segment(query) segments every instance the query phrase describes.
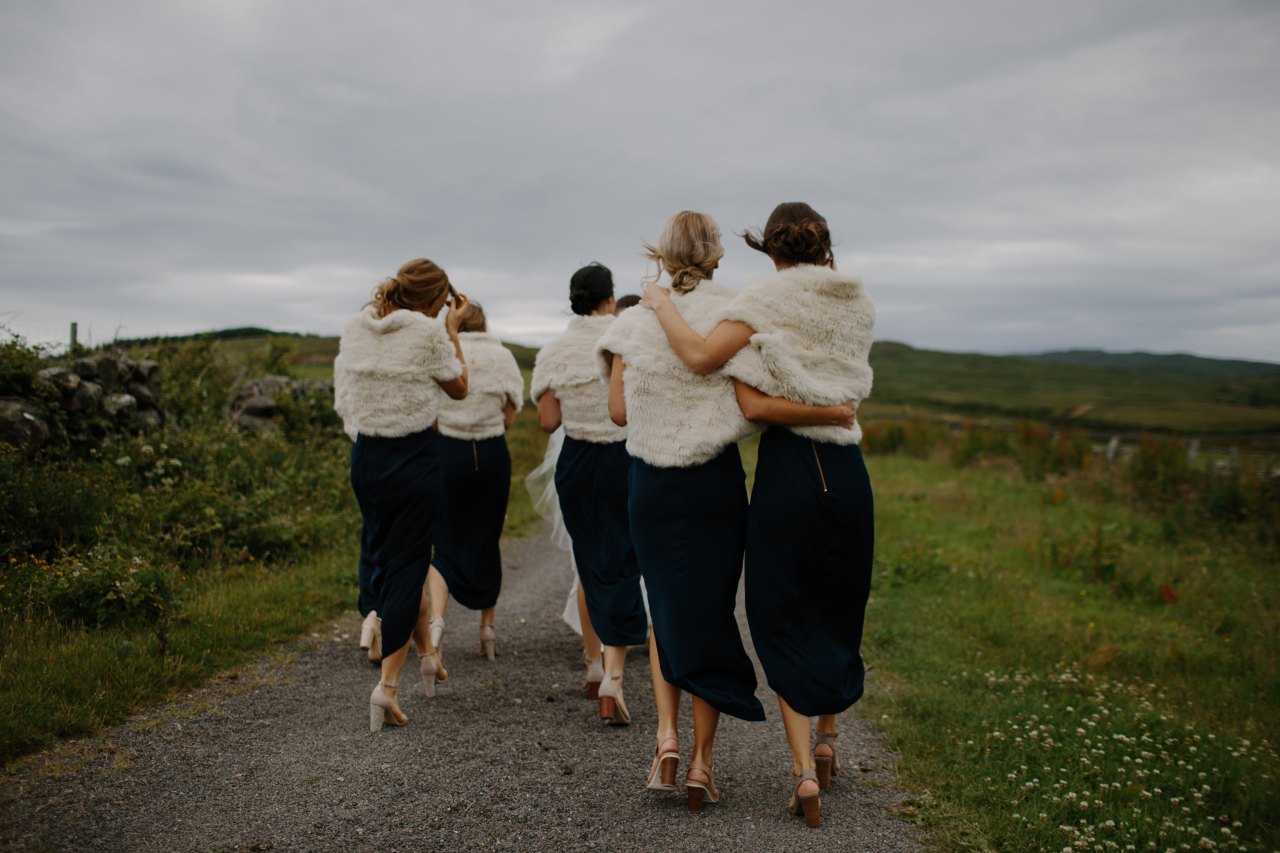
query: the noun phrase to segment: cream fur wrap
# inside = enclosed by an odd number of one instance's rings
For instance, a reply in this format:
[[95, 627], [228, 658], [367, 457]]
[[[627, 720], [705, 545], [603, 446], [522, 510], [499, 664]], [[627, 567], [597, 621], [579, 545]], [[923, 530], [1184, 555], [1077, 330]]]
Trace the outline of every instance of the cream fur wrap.
[[[824, 266], [802, 265], [780, 271], [775, 275], [753, 279], [725, 313], [725, 319], [740, 321], [755, 331], [748, 345], [724, 367], [725, 372], [769, 395], [813, 405], [833, 405], [852, 399], [856, 404], [870, 395], [873, 373], [868, 360], [873, 338], [876, 309], [859, 279]], [[845, 445], [860, 443], [862, 428], [856, 423], [851, 431], [835, 426], [789, 427], [796, 434], [822, 442]]]
[[560, 403], [562, 421], [567, 435], [577, 440], [595, 443], [611, 443], [627, 439], [627, 429], [613, 425], [608, 416], [608, 385], [600, 377], [594, 354], [596, 342], [616, 321], [612, 315], [587, 316], [577, 315], [571, 319], [565, 333], [538, 351], [531, 383], [531, 398], [535, 403], [548, 390], [554, 392]]
[[[741, 415], [731, 377], [720, 371], [704, 376], [694, 375], [673, 351], [656, 315], [650, 310], [638, 307], [624, 312], [595, 346], [600, 365], [606, 378], [611, 370], [611, 354], [621, 354], [625, 365], [624, 388], [628, 425], [627, 452], [657, 467], [688, 467], [712, 460], [728, 445], [758, 430]], [[672, 303], [688, 324], [704, 337], [723, 319], [734, 294], [724, 287], [703, 281], [692, 293], [671, 293]]]
[[343, 331], [334, 365], [335, 409], [343, 419], [345, 432], [354, 440], [358, 434], [387, 437], [403, 437], [426, 429], [436, 420], [443, 392], [437, 383], [458, 378], [464, 369], [441, 322], [417, 312], [399, 309], [382, 318], [376, 318], [372, 305], [367, 307], [350, 318]]
[[518, 410], [522, 407], [524, 392], [523, 378], [514, 356], [497, 338], [483, 332], [460, 332], [459, 340], [465, 362], [468, 368], [468, 394], [463, 400], [453, 400], [445, 396], [441, 401], [437, 425], [441, 435], [464, 440], [478, 440], [501, 436], [505, 431], [504, 409], [509, 401]]

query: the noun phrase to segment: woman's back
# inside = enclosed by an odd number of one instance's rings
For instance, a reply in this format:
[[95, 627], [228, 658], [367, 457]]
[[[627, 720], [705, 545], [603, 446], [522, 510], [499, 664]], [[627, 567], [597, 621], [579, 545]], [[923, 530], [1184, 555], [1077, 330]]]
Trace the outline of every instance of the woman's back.
[[[755, 431], [737, 405], [732, 380], [721, 372], [698, 377], [687, 368], [672, 349], [654, 313], [643, 309], [627, 311], [595, 345], [599, 358], [608, 359], [610, 353], [621, 355], [625, 365], [624, 384], [628, 428], [628, 453], [653, 465], [661, 467], [687, 467], [711, 460], [728, 445]], [[720, 322], [735, 295], [726, 288], [705, 281], [689, 293], [673, 293], [671, 299], [683, 317], [698, 333], [705, 335]], [[606, 373], [611, 365], [603, 360]]]
[[484, 332], [459, 332], [459, 340], [469, 371], [469, 389], [467, 397], [462, 400], [445, 399], [441, 402], [438, 421], [439, 430], [442, 435], [460, 439], [481, 439], [495, 437], [504, 434], [504, 409], [509, 402], [519, 411], [523, 402], [523, 379], [513, 354], [496, 338]]
[[612, 325], [616, 319], [611, 315], [576, 315], [570, 321], [569, 326], [561, 336], [541, 349], [536, 357], [531, 386], [531, 398], [536, 401], [550, 389], [560, 402], [561, 418], [567, 435], [574, 439], [596, 443], [609, 443], [625, 440], [628, 431], [611, 423], [608, 414], [608, 386], [601, 377], [595, 361], [594, 352], [597, 341]]

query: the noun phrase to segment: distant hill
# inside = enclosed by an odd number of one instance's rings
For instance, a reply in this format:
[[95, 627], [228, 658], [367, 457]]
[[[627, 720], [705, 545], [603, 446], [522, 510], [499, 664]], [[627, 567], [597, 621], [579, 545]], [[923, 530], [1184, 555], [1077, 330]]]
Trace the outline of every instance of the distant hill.
[[[1224, 442], [1273, 449], [1280, 447], [1280, 365], [1179, 356], [1157, 356], [1145, 353], [1113, 354], [1081, 351], [1024, 356], [1002, 356], [925, 350], [890, 341], [876, 341], [869, 356], [875, 373], [873, 394], [860, 408], [863, 419], [924, 415], [953, 415], [1007, 421], [1026, 418], [1105, 432], [1150, 430], [1200, 436], [1221, 436]], [[332, 362], [339, 346], [337, 337], [302, 336], [249, 329], [236, 329], [212, 333], [231, 358], [266, 352], [272, 340], [286, 340], [292, 348], [291, 371], [300, 378], [331, 379]], [[536, 348], [507, 343], [527, 377], [537, 352]], [[1054, 358], [1078, 354], [1102, 356], [1102, 363], [1092, 364]], [[1145, 358], [1166, 367], [1160, 371], [1132, 369]], [[1223, 365], [1246, 365], [1257, 373], [1244, 374]], [[1226, 373], [1203, 375], [1215, 366]], [[1178, 363], [1186, 365], [1181, 373], [1171, 372]]]
[[1256, 378], [1280, 379], [1280, 364], [1256, 361], [1208, 358], [1182, 353], [1160, 354], [1143, 351], [1125, 352], [1110, 352], [1093, 349], [1080, 349], [1040, 353], [1024, 356], [1031, 359], [1048, 362], [1120, 370], [1142, 374], [1211, 379]]

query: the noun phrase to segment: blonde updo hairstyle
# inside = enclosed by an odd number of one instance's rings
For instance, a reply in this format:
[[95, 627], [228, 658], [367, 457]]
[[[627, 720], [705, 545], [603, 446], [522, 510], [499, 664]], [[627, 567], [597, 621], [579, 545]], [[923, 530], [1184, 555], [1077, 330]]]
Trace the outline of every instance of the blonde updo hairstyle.
[[442, 295], [454, 293], [447, 275], [438, 265], [428, 259], [414, 259], [401, 266], [396, 275], [383, 281], [374, 290], [370, 304], [374, 307], [376, 316], [381, 319], [396, 310], [401, 309], [426, 313], [437, 304], [443, 305]]
[[771, 214], [762, 232], [753, 233], [749, 230], [741, 234], [748, 246], [767, 255], [776, 262], [791, 266], [805, 264], [835, 267], [830, 232], [826, 220], [809, 205], [802, 202], [788, 202], [777, 205]]
[[655, 283], [665, 271], [672, 279], [672, 289], [679, 293], [688, 293], [695, 289], [702, 280], [710, 280], [724, 254], [719, 227], [712, 217], [704, 213], [689, 211], [681, 211], [670, 218], [664, 226], [655, 246], [644, 243], [645, 255], [658, 266], [654, 279]]

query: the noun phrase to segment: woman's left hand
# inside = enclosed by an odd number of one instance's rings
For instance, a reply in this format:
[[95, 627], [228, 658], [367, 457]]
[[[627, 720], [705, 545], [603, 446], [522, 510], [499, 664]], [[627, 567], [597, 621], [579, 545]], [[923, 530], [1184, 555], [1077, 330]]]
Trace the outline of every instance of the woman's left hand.
[[456, 334], [460, 326], [469, 303], [469, 299], [463, 294], [459, 292], [449, 304], [449, 311], [446, 318], [445, 323], [447, 331], [451, 334]]
[[660, 304], [670, 304], [670, 295], [666, 288], [664, 288], [654, 283], [649, 283], [643, 289], [640, 304], [653, 310], [657, 310]]

